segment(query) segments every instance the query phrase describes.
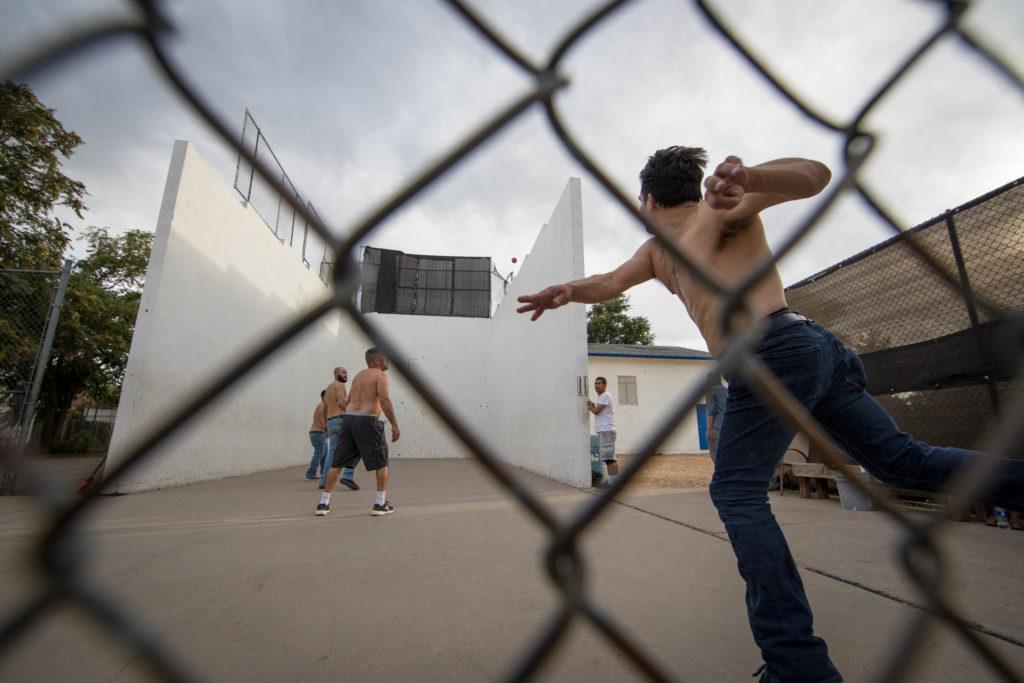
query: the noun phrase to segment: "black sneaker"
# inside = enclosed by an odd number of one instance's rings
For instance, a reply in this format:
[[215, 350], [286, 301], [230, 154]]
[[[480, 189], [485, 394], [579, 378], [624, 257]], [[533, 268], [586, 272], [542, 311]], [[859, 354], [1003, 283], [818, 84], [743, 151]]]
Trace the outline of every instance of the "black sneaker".
[[338, 482], [352, 490], [359, 490], [359, 485], [353, 480], [344, 478], [340, 478]]
[[318, 503], [315, 514], [318, 516], [325, 516], [330, 512], [330, 507], [328, 503]]
[[394, 511], [394, 507], [388, 502], [385, 502], [383, 505], [379, 504], [374, 504], [371, 514], [374, 516], [381, 516], [390, 514]]

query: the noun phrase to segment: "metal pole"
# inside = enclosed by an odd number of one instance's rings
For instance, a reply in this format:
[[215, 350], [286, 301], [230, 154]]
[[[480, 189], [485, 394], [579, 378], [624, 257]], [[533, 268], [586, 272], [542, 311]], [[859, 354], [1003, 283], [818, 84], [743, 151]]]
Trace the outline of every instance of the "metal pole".
[[[246, 201], [251, 204], [251, 195], [255, 169], [255, 163], [251, 164], [248, 190], [246, 197]], [[256, 141], [254, 145], [253, 156], [254, 160], [258, 160], [259, 140], [260, 142], [261, 132], [260, 130], [253, 120], [253, 127], [256, 128]]]
[[23, 446], [27, 445], [34, 421], [35, 405], [41, 390], [41, 385], [49, 359], [60, 313], [62, 308], [73, 263], [72, 259], [66, 259], [61, 272], [57, 290], [52, 300], [41, 347], [34, 368], [29, 396], [26, 404], [27, 410], [23, 416], [22, 427], [19, 436], [19, 445]]
[[[972, 327], [975, 331], [975, 336], [979, 346], [979, 351], [988, 365], [992, 367], [992, 359], [989, 347], [980, 331], [980, 323], [971, 285], [957, 234], [952, 211], [946, 211], [945, 220], [955, 261], [962, 286], [962, 293]], [[997, 391], [993, 382], [987, 376], [985, 382], [987, 387], [993, 414], [997, 416], [1000, 414], [1000, 405]]]
[[25, 449], [29, 441], [34, 420], [35, 408], [41, 388], [42, 381], [49, 359], [56, 328], [70, 276], [73, 261], [67, 258], [61, 270], [57, 289], [51, 301], [43, 338], [33, 369], [31, 383], [28, 395], [22, 407], [22, 412], [16, 439], [16, 446], [9, 455], [6, 462], [0, 463], [0, 494], [15, 494], [17, 479]]

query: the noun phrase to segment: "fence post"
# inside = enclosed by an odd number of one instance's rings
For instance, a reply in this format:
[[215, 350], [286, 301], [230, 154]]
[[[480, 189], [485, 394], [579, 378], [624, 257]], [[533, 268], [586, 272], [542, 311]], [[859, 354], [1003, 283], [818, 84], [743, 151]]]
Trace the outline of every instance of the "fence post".
[[254, 123], [253, 124], [257, 132], [253, 152], [253, 162], [250, 166], [250, 176], [248, 189], [246, 195], [246, 201], [251, 204], [251, 193], [255, 170], [255, 166], [258, 159], [258, 152], [261, 133], [260, 129]]
[[17, 479], [24, 453], [30, 438], [35, 414], [35, 407], [41, 388], [42, 381], [48, 362], [73, 263], [72, 259], [66, 259], [61, 270], [57, 289], [52, 298], [44, 331], [43, 340], [37, 355], [33, 368], [29, 393], [22, 407], [17, 436], [16, 446], [8, 461], [0, 466], [0, 494], [15, 494]]
[[[957, 267], [961, 285], [961, 292], [964, 299], [971, 324], [981, 354], [988, 365], [992, 367], [992, 355], [983, 335], [980, 330], [979, 318], [969, 278], [958, 237], [952, 211], [945, 212], [945, 219], [954, 258]], [[1000, 407], [998, 395], [994, 384], [991, 379], [986, 378], [986, 384], [993, 413], [997, 417], [1000, 413]]]

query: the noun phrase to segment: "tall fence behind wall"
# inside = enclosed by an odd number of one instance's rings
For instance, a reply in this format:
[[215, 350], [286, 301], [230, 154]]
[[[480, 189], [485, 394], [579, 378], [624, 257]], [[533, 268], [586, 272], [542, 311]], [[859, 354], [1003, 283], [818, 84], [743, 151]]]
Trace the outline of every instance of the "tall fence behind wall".
[[[882, 403], [902, 429], [927, 442], [964, 448], [979, 448], [985, 434], [1020, 383], [1015, 377], [1021, 331], [975, 305], [974, 291], [1010, 311], [1024, 312], [1024, 177], [950, 211], [787, 288], [787, 299], [792, 307], [827, 326], [859, 353], [868, 375], [868, 391]], [[957, 288], [946, 287], [939, 276], [917, 258], [908, 241], [910, 235], [957, 281]], [[1018, 442], [1012, 455], [1024, 458], [1024, 444]]]
[[21, 461], [31, 436], [36, 407], [73, 264], [72, 260], [66, 260], [61, 271], [0, 269], [0, 378], [0, 455], [7, 455], [0, 458], [0, 495], [17, 492]]
[[50, 271], [14, 269], [0, 269], [0, 334], [0, 434], [5, 439], [19, 443], [27, 441], [28, 434], [22, 433], [29, 427], [34, 406], [31, 400], [33, 380], [40, 375], [45, 365], [43, 354], [48, 324], [55, 306], [59, 306], [57, 299], [62, 271]]
[[[901, 229], [874, 195], [864, 165], [876, 148], [877, 138], [866, 122], [877, 106], [903, 85], [903, 76], [938, 45], [958, 45], [984, 65], [993, 80], [1024, 95], [1024, 80], [963, 20], [972, 3], [954, 0], [934, 3], [943, 12], [942, 21], [904, 56], [877, 89], [865, 93], [856, 115], [838, 120], [816, 109], [805, 95], [789, 88], [704, 0], [693, 4], [705, 21], [765, 82], [814, 124], [835, 134], [842, 160], [829, 189], [773, 255], [735, 284], [724, 283], [704, 265], [683, 254], [635, 205], [635, 190], [621, 190], [587, 153], [563, 115], [556, 95], [572, 81], [562, 70], [564, 58], [598, 26], [610, 35], [614, 16], [629, 0], [614, 0], [598, 6], [568, 29], [544, 60], [535, 61], [514, 46], [509, 37], [460, 0], [447, 1], [469, 30], [520, 70], [529, 84], [505, 108], [481, 122], [438, 160], [420, 170], [366, 220], [345, 230], [330, 231], [292, 189], [278, 164], [258, 155], [257, 144], [238, 139], [172, 60], [167, 47], [179, 36], [160, 2], [137, 0], [138, 17], [117, 24], [73, 26], [52, 43], [43, 43], [4, 68], [2, 78], [23, 79], [40, 72], [52, 77], [85, 47], [126, 37], [139, 39], [159, 66], [156, 73], [253, 167], [252, 183], [258, 175], [297, 213], [330, 245], [334, 289], [250, 351], [241, 352], [182, 405], [168, 407], [165, 421], [136, 443], [108, 478], [121, 477], [157, 455], [157, 447], [182, 430], [211, 403], [322, 317], [341, 310], [392, 359], [392, 366], [548, 536], [542, 563], [562, 599], [506, 674], [515, 682], [533, 677], [552, 656], [575, 621], [585, 620], [643, 676], [656, 681], [676, 678], [641, 633], [628, 631], [592, 590], [578, 537], [598, 519], [706, 393], [712, 379], [684, 388], [666, 407], [665, 415], [643, 440], [638, 454], [610, 488], [568, 516], [511, 477], [502, 467], [493, 446], [482, 439], [435, 390], [437, 378], [425, 377], [371, 319], [356, 308], [354, 295], [360, 279], [352, 251], [384, 222], [512, 122], [534, 109], [542, 109], [559, 143], [636, 221], [654, 234], [662, 247], [690, 276], [716, 294], [723, 306], [719, 371], [742, 373], [757, 396], [792, 428], [806, 433], [813, 447], [901, 530], [895, 553], [924, 601], [921, 610], [911, 610], [899, 636], [883, 643], [871, 655], [879, 664], [879, 680], [903, 680], [913, 674], [915, 660], [928, 654], [928, 629], [943, 622], [986, 667], [983, 676], [1022, 680], [1005, 653], [981, 635], [979, 626], [967, 620], [953, 598], [956, 592], [943, 545], [944, 520], [910, 516], [854, 476], [841, 449], [751, 351], [761, 335], [756, 328], [735, 330], [729, 327], [749, 290], [815, 228], [826, 209], [843, 196], [855, 196], [896, 233]], [[93, 545], [83, 541], [83, 522], [100, 497], [95, 487], [84, 496], [52, 510], [48, 527], [39, 535], [39, 584], [0, 626], [0, 656], [27, 634], [38, 634], [57, 607], [70, 605], [99, 622], [164, 678], [185, 681], [194, 677], [184, 659], [171, 652], [167, 639], [151, 633], [143, 624], [146, 617], [123, 604], [87, 569]], [[943, 262], [930, 242], [935, 232], [920, 231], [902, 242], [915, 253], [900, 278], [918, 277], [964, 293], [981, 324], [1014, 317], [1014, 309], [979, 286], [967, 291], [955, 268]], [[1024, 400], [1001, 403], [999, 419], [987, 430], [985, 445], [995, 455], [1009, 455], [1024, 439]], [[1000, 459], [979, 456], [951, 485], [957, 495], [970, 501], [982, 497], [998, 474]], [[932, 333], [918, 341], [942, 338], [942, 334]], [[1015, 337], [1017, 355], [1024, 345]]]
[[[326, 243], [311, 226], [308, 214], [319, 217], [311, 203], [303, 199], [291, 181], [250, 112], [245, 110], [241, 144], [247, 154], [272, 169], [274, 178], [281, 185], [277, 188], [260, 175], [245, 154], [239, 153], [233, 186], [242, 198], [252, 206], [278, 239], [284, 244], [288, 245], [309, 268], [314, 269], [325, 283], [329, 283], [330, 271], [324, 264], [328, 262]], [[296, 204], [303, 206], [309, 212], [305, 215], [296, 209]]]

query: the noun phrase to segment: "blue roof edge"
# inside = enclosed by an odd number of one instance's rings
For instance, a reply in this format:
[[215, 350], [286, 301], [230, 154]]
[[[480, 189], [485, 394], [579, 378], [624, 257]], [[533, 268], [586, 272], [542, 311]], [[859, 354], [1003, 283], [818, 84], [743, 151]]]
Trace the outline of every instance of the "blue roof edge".
[[612, 357], [635, 358], [658, 359], [685, 360], [703, 360], [714, 361], [713, 357], [709, 355], [660, 355], [640, 354], [620, 353], [598, 352], [588, 352], [588, 356], [599, 357]]

